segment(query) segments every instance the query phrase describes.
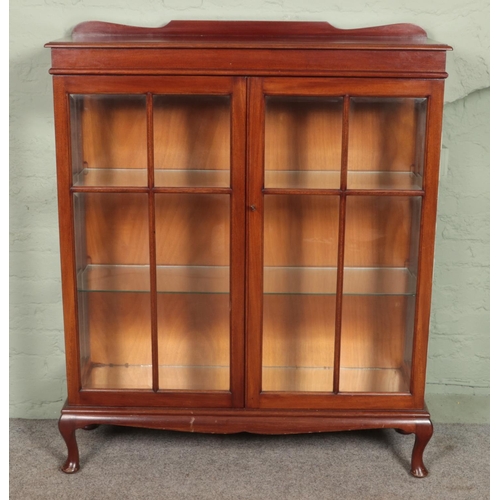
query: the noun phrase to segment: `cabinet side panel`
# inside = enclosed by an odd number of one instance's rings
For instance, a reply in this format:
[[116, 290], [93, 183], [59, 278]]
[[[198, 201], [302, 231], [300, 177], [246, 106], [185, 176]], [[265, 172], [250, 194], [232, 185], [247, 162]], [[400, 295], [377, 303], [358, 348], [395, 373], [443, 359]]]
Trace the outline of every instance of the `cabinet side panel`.
[[61, 77], [54, 77], [53, 81], [57, 174], [60, 245], [62, 291], [63, 307], [67, 382], [68, 390], [68, 402], [72, 404], [77, 402], [80, 385], [80, 378], [79, 361], [80, 357], [78, 340], [76, 282], [75, 275], [73, 213], [72, 200], [70, 192], [71, 180], [71, 169], [69, 115], [68, 95], [65, 86], [65, 79]]
[[415, 334], [413, 349], [412, 380], [412, 392], [417, 399], [418, 407], [424, 408], [424, 399], [429, 331], [434, 257], [439, 171], [441, 144], [442, 122], [444, 91], [444, 81], [434, 81], [432, 85], [432, 90], [429, 100], [427, 122], [426, 149], [425, 159], [424, 182], [425, 195], [422, 205], [421, 232], [419, 255], [419, 273], [417, 287]]

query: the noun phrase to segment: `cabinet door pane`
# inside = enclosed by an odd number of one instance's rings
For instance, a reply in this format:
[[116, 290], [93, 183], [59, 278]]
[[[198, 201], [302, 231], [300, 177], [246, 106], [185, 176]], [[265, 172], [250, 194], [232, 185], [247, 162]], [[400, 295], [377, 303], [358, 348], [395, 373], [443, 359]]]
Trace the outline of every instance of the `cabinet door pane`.
[[196, 96], [170, 95], [155, 95], [153, 104], [154, 122], [154, 146], [155, 186], [172, 187], [229, 187], [230, 181], [231, 98], [227, 96], [200, 95]]
[[157, 194], [155, 198], [158, 323], [159, 389], [198, 390], [230, 390], [230, 281], [229, 277], [230, 195], [192, 194]]
[[342, 308], [340, 392], [409, 392], [411, 367], [418, 257], [417, 253], [419, 236], [421, 201], [420, 197], [390, 196], [355, 196], [347, 198], [345, 241], [344, 280]]
[[83, 95], [75, 94], [70, 96], [71, 132], [71, 145], [73, 180], [74, 186], [147, 186], [147, 141], [146, 98], [142, 95]]
[[264, 199], [264, 267], [262, 391], [305, 391], [324, 392], [333, 390], [333, 373], [338, 241], [339, 197], [327, 196], [266, 195]]
[[340, 176], [343, 98], [287, 97], [265, 97], [265, 188], [340, 188]]
[[347, 188], [352, 189], [386, 189], [417, 190], [422, 189], [422, 181], [424, 158], [427, 102], [426, 98], [370, 98], [353, 97], [350, 101], [348, 168]]
[[82, 385], [83, 389], [146, 389], [152, 387], [151, 312], [150, 291], [148, 204], [147, 194], [77, 193], [73, 199], [75, 218], [75, 247], [77, 272], [78, 308]]

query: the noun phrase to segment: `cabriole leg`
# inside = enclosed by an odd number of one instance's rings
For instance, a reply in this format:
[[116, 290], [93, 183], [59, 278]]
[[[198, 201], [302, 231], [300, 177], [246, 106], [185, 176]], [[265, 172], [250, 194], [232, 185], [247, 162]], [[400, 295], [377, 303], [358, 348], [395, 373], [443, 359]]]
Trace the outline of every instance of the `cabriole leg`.
[[430, 420], [416, 424], [415, 431], [415, 443], [413, 448], [411, 466], [411, 472], [414, 477], [421, 478], [428, 476], [428, 472], [423, 462], [423, 453], [433, 433], [433, 426]]
[[68, 456], [66, 461], [61, 468], [62, 471], [69, 474], [77, 472], [79, 469], [79, 453], [75, 435], [76, 427], [76, 419], [68, 415], [62, 415], [59, 420], [59, 430], [66, 444], [68, 451]]

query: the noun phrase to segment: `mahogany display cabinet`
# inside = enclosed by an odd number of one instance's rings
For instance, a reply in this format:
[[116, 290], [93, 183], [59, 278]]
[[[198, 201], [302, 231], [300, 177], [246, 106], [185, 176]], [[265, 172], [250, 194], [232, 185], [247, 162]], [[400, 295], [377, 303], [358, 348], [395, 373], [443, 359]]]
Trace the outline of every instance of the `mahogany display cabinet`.
[[51, 42], [55, 116], [59, 219], [68, 397], [58, 425], [69, 450], [63, 472], [77, 472], [80, 460], [74, 431], [107, 424], [196, 432], [279, 434], [385, 428], [416, 434], [410, 469], [417, 478], [427, 475], [421, 456], [433, 432], [424, 397], [431, 294], [446, 52], [450, 47], [430, 41], [421, 27], [405, 24], [343, 31], [323, 22], [230, 22], [174, 21], [161, 28], [142, 28], [95, 22], [77, 25], [70, 39]]

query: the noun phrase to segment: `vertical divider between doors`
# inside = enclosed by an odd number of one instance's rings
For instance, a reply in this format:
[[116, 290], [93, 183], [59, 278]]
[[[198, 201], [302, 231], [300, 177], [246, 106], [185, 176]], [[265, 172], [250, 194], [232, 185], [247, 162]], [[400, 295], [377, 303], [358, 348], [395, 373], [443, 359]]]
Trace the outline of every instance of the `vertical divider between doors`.
[[342, 317], [343, 289], [344, 267], [345, 232], [346, 210], [347, 169], [348, 155], [349, 119], [350, 97], [345, 94], [343, 102], [342, 133], [341, 158], [341, 164], [340, 187], [341, 191], [339, 207], [339, 225], [338, 248], [337, 275], [336, 300], [335, 323], [334, 358], [333, 383], [333, 390], [334, 394], [339, 394], [340, 368], [340, 360]]
[[245, 200], [246, 134], [246, 115], [247, 111], [246, 82], [245, 78], [239, 77], [233, 79], [233, 87], [231, 115], [231, 208], [230, 261], [231, 339], [230, 361], [231, 371], [230, 389], [232, 393], [232, 407], [243, 407], [245, 399], [245, 364], [244, 360], [245, 352], [245, 257], [246, 247]]
[[155, 223], [155, 201], [153, 189], [154, 185], [154, 147], [153, 114], [153, 95], [149, 92], [147, 95], [147, 161], [148, 186], [149, 222], [149, 249], [150, 271], [150, 290], [151, 312], [151, 334], [152, 356], [152, 387], [155, 392], [159, 389], [158, 341], [157, 320], [157, 297], [156, 252]]
[[249, 84], [248, 101], [248, 136], [247, 159], [247, 177], [248, 181], [247, 194], [247, 284], [246, 351], [246, 397], [245, 406], [257, 409], [260, 405], [260, 395], [262, 384], [262, 340], [263, 318], [263, 198], [262, 190], [264, 185], [263, 157], [264, 153], [264, 98], [263, 79], [256, 77], [252, 77]]

